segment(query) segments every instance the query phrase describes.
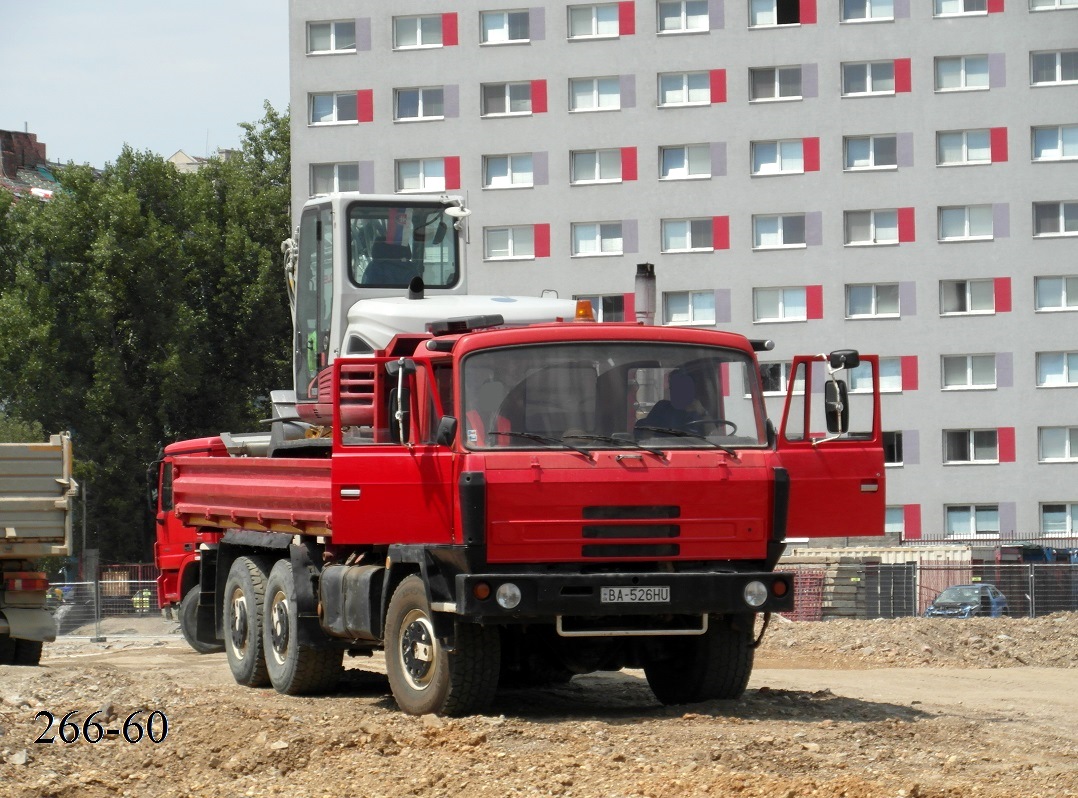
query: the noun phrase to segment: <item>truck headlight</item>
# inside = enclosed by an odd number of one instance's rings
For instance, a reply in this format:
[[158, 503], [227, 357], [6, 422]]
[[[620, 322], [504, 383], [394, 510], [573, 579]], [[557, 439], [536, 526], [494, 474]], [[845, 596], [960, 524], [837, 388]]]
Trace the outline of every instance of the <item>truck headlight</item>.
[[512, 583], [504, 583], [497, 588], [495, 596], [497, 604], [504, 609], [511, 610], [515, 608], [520, 604], [522, 597], [519, 587]]
[[743, 597], [748, 605], [755, 608], [763, 605], [766, 601], [768, 597], [768, 591], [766, 586], [760, 581], [755, 580], [746, 584], [743, 593]]

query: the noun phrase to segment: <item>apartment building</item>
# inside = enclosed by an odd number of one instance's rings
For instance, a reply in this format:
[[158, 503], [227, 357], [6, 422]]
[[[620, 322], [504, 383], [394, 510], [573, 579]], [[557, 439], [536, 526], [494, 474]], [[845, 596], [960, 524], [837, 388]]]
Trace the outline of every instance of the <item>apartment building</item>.
[[779, 417], [792, 354], [850, 347], [881, 354], [888, 466], [888, 529], [893, 538], [1001, 541], [1078, 534], [1078, 0], [643, 0], [515, 6], [504, 1], [292, 0], [290, 15], [293, 210], [313, 194], [335, 189], [382, 193], [443, 190], [464, 195], [470, 207], [467, 253], [473, 291], [589, 296], [604, 320], [632, 319], [635, 263], [656, 264], [661, 322], [731, 329], [776, 341], [762, 369], [773, 417]]

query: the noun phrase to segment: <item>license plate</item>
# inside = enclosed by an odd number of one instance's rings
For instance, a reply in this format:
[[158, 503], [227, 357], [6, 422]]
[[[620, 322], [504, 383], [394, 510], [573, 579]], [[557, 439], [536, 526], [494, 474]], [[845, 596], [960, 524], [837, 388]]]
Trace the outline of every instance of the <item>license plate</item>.
[[600, 590], [600, 599], [602, 603], [670, 603], [670, 586], [602, 586]]

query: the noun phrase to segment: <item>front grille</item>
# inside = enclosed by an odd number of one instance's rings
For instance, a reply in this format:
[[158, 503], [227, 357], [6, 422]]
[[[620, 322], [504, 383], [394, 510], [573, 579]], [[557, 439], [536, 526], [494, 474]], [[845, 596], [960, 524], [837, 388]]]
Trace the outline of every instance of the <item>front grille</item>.
[[680, 507], [668, 505], [642, 505], [638, 506], [584, 506], [583, 511], [583, 520], [639, 520], [662, 519], [674, 519], [680, 517]]
[[602, 526], [592, 525], [583, 527], [583, 538], [614, 539], [637, 538], [675, 538], [680, 536], [680, 525], [630, 525]]

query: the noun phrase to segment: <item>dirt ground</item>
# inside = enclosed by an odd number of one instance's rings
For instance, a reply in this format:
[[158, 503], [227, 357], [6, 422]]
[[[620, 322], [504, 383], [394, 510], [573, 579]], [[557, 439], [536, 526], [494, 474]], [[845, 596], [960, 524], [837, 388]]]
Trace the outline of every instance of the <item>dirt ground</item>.
[[[408, 717], [394, 708], [380, 658], [352, 660], [337, 696], [296, 699], [234, 685], [223, 654], [199, 656], [185, 646], [172, 625], [153, 619], [109, 623], [104, 643], [65, 639], [48, 647], [41, 667], [0, 670], [0, 796], [94, 798], [101, 796], [593, 796], [606, 798], [847, 796], [851, 798], [1078, 796], [1078, 613], [1038, 619], [920, 619], [771, 624], [744, 700], [667, 708], [653, 698], [640, 671], [579, 677], [553, 690], [504, 691], [490, 714], [454, 720]], [[61, 717], [72, 710], [80, 727], [96, 709], [103, 729], [121, 730], [133, 711], [140, 726], [157, 710], [151, 730], [159, 740], [167, 717], [165, 740], [128, 742], [120, 735], [66, 744], [57, 736]], [[123, 631], [157, 636], [121, 638]], [[57, 719], [49, 730], [43, 710]], [[37, 743], [47, 732], [56, 742]]]

